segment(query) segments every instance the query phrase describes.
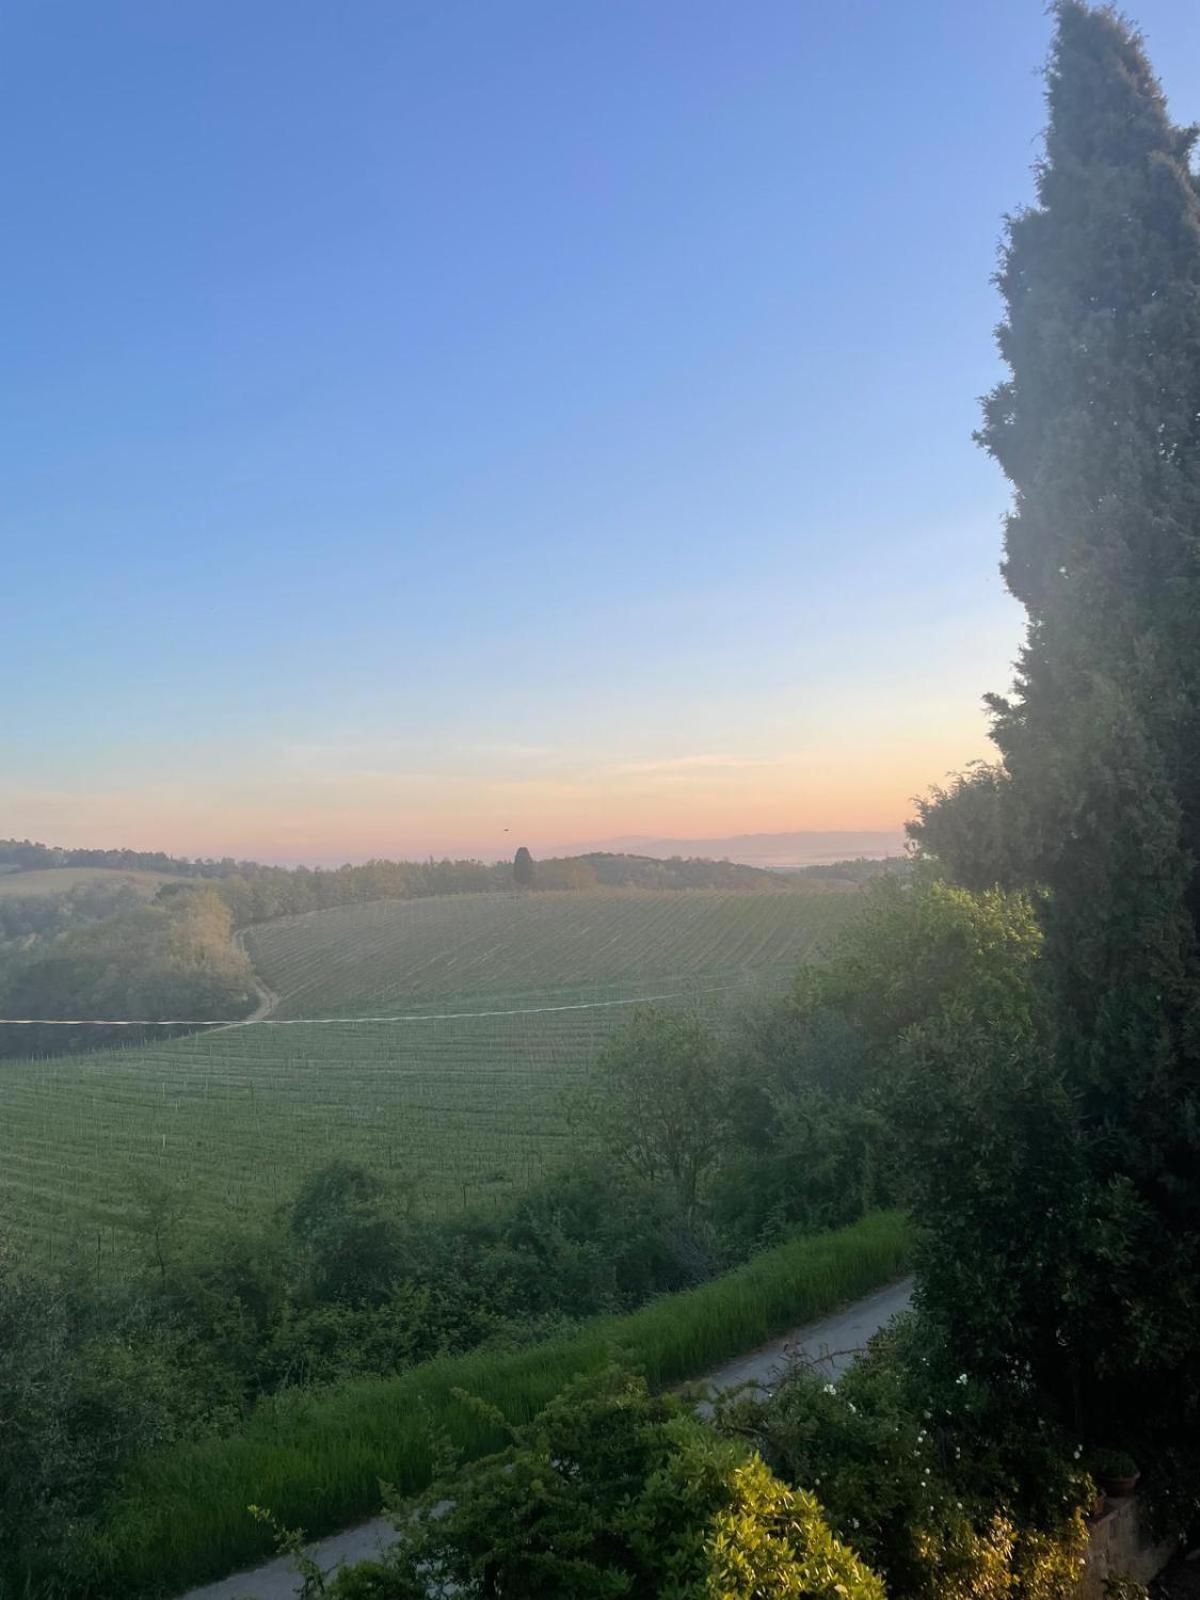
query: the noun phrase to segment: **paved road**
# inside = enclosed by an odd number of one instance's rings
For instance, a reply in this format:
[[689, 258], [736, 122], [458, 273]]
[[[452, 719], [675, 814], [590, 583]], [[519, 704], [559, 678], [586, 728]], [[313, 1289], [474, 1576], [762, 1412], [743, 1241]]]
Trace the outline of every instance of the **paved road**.
[[709, 1374], [707, 1381], [720, 1391], [747, 1383], [770, 1393], [786, 1375], [792, 1361], [802, 1359], [834, 1378], [844, 1371], [872, 1335], [911, 1304], [912, 1279], [907, 1279], [878, 1291], [828, 1317], [798, 1329], [724, 1365]]
[[[770, 1392], [783, 1379], [791, 1361], [801, 1358], [818, 1364], [834, 1378], [842, 1372], [875, 1331], [910, 1305], [912, 1281], [907, 1279], [876, 1292], [833, 1315], [797, 1329], [713, 1371], [706, 1381], [720, 1391], [748, 1383]], [[300, 1586], [291, 1557], [282, 1557], [262, 1566], [189, 1592], [182, 1600], [296, 1600]], [[309, 1552], [328, 1573], [337, 1566], [374, 1557], [395, 1538], [390, 1521], [381, 1517], [314, 1543]]]

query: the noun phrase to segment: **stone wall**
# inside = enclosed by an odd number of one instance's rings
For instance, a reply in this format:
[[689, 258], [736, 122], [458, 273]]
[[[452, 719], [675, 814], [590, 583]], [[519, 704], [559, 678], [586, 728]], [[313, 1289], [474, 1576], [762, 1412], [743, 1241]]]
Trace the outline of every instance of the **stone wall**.
[[1140, 1522], [1139, 1501], [1136, 1496], [1110, 1500], [1104, 1514], [1090, 1525], [1090, 1540], [1078, 1591], [1079, 1600], [1104, 1600], [1104, 1582], [1111, 1575], [1124, 1575], [1146, 1585], [1161, 1572], [1175, 1552], [1174, 1544], [1150, 1544], [1144, 1536]]

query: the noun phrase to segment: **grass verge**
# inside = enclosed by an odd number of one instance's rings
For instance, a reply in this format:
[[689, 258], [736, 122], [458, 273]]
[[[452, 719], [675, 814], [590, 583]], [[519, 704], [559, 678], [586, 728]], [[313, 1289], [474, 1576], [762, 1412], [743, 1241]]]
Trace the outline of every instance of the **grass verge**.
[[169, 1595], [270, 1556], [271, 1535], [246, 1512], [251, 1503], [268, 1506], [282, 1522], [319, 1536], [379, 1512], [381, 1478], [413, 1494], [428, 1486], [432, 1468], [431, 1431], [446, 1435], [469, 1458], [501, 1447], [501, 1435], [453, 1396], [459, 1388], [490, 1400], [512, 1422], [528, 1420], [572, 1378], [617, 1357], [644, 1371], [652, 1385], [663, 1386], [703, 1375], [715, 1365], [897, 1277], [907, 1267], [911, 1229], [902, 1213], [875, 1213], [844, 1229], [796, 1238], [693, 1290], [662, 1297], [632, 1314], [590, 1320], [578, 1332], [513, 1351], [483, 1350], [430, 1362], [390, 1379], [361, 1380], [263, 1405], [238, 1435], [204, 1440], [151, 1457], [128, 1480], [109, 1514], [97, 1551], [97, 1593]]

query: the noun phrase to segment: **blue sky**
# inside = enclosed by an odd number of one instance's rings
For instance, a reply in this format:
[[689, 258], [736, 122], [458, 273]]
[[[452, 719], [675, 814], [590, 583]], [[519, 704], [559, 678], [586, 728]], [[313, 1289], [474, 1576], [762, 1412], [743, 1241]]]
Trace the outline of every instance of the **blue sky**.
[[[0, 833], [291, 859], [502, 847], [506, 827], [537, 845], [618, 835], [898, 825], [914, 792], [986, 749], [980, 694], [1005, 685], [1021, 622], [996, 573], [1004, 482], [970, 440], [979, 396], [995, 379], [993, 266], [1002, 213], [1030, 197], [1048, 22], [1039, 0], [638, 0], [109, 2], [11, 0], [0, 23], [6, 327], [0, 458], [3, 576]], [[1200, 113], [1200, 21], [1193, 0], [1144, 0], [1135, 10], [1179, 121]]]

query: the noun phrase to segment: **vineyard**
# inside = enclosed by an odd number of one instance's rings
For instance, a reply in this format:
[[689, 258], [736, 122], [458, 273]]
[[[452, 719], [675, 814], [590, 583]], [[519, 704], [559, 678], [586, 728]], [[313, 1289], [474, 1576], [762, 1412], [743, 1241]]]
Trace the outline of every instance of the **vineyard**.
[[675, 981], [685, 990], [762, 979], [794, 969], [842, 918], [853, 901], [842, 895], [715, 893], [633, 893], [464, 895], [420, 901], [386, 901], [285, 918], [250, 931], [246, 945], [262, 978], [281, 998], [274, 1014], [284, 1018], [449, 1010], [460, 1004], [473, 1009], [620, 999], [657, 992]]
[[639, 998], [698, 1009], [719, 1024], [745, 999], [781, 988], [792, 969], [817, 954], [855, 909], [854, 895], [679, 892], [462, 896], [307, 913], [250, 930], [246, 943], [264, 983], [280, 997], [269, 1021], [84, 1055], [5, 1063], [0, 1074], [0, 1226], [57, 1254], [83, 1243], [100, 1260], [121, 1253], [144, 1211], [147, 1189], [167, 1187], [180, 1197], [185, 1227], [209, 1227], [259, 1214], [289, 1196], [301, 1174], [337, 1156], [354, 1159], [389, 1179], [399, 1198], [433, 1211], [487, 1206], [557, 1164], [578, 1136], [569, 1117], [569, 1092], [603, 1041]]

